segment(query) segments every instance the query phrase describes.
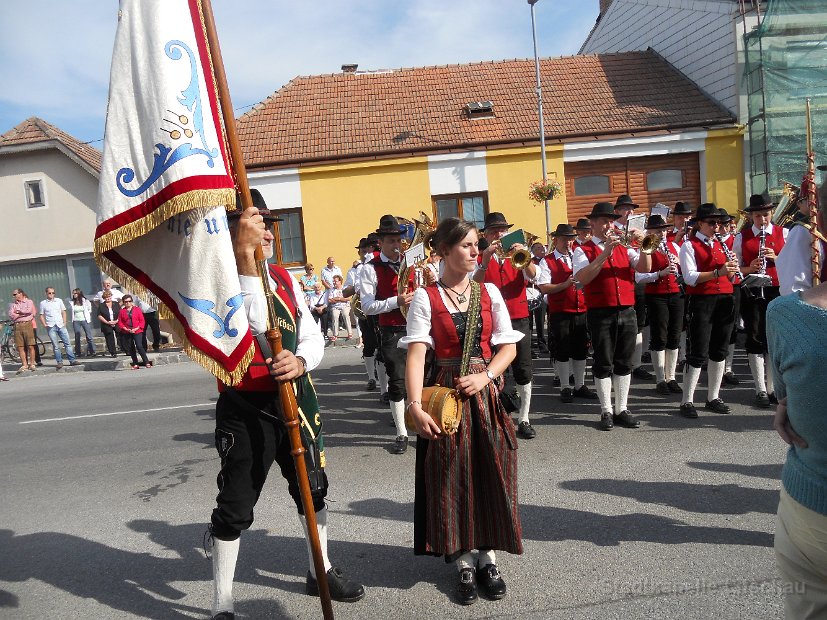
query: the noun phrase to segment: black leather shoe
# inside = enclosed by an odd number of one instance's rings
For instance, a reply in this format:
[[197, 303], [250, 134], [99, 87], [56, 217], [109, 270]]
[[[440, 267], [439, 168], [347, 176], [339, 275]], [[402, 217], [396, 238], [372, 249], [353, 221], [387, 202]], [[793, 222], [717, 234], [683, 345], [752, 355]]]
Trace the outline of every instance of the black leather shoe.
[[765, 391], [760, 391], [755, 394], [754, 399], [754, 403], [757, 407], [764, 408], [769, 408], [771, 404], [770, 399], [768, 395]]
[[224, 611], [212, 616], [212, 620], [234, 620], [235, 617], [233, 612]]
[[648, 351], [646, 351], [642, 353], [641, 360], [643, 363], [651, 363], [651, 353]]
[[520, 422], [517, 430], [517, 434], [524, 439], [532, 439], [536, 436], [536, 432], [533, 428], [529, 422]]
[[689, 402], [681, 405], [680, 408], [680, 415], [687, 418], [693, 419], [698, 418], [698, 414], [696, 409], [693, 403]]
[[564, 403], [569, 403], [573, 402], [574, 398], [574, 391], [569, 387], [562, 389], [561, 394], [561, 401]]
[[640, 422], [633, 417], [629, 410], [624, 410], [617, 414], [613, 414], [613, 422], [617, 424], [626, 428], [637, 428], [640, 426]]
[[706, 401], [705, 409], [721, 414], [727, 414], [731, 413], [731, 408], [725, 404], [723, 400], [719, 398], [717, 398], [712, 401]]
[[769, 400], [772, 405], [779, 405], [778, 400], [774, 392], [771, 392], [768, 396]]
[[476, 578], [474, 569], [470, 568], [463, 568], [459, 574], [459, 582], [456, 591], [459, 603], [463, 605], [469, 605], [475, 603], [478, 599]]
[[506, 585], [502, 578], [496, 564], [488, 564], [482, 568], [477, 568], [476, 575], [477, 582], [487, 598], [494, 600], [502, 599], [506, 594]]
[[589, 388], [585, 384], [573, 391], [576, 398], [593, 399], [597, 399], [597, 393]]
[[654, 378], [654, 375], [646, 370], [642, 367], [637, 367], [632, 372], [633, 377], [643, 380], [650, 380]]
[[673, 379], [667, 382], [668, 389], [671, 393], [682, 394], [682, 388], [675, 379]]
[[391, 452], [394, 454], [402, 454], [406, 452], [408, 445], [408, 436], [402, 435], [397, 437], [393, 446], [392, 445]]
[[736, 385], [740, 384], [740, 380], [737, 377], [732, 371], [728, 371], [723, 375], [722, 379], [722, 383], [729, 385]]
[[558, 389], [561, 385], [561, 382], [559, 377], [555, 376], [553, 379], [553, 387], [558, 387]]
[[377, 384], [375, 379], [369, 379], [366, 386], [366, 391], [367, 391], [371, 392], [376, 390], [377, 388]]
[[[340, 602], [355, 602], [361, 600], [365, 595], [365, 590], [363, 586], [345, 577], [339, 568], [333, 566], [327, 573], [328, 586], [332, 600]], [[317, 580], [308, 571], [306, 583], [306, 594], [313, 596], [319, 596], [319, 592]]]
[[614, 424], [612, 418], [613, 416], [608, 413], [602, 413], [598, 426], [599, 429], [605, 431], [610, 431], [614, 428]]
[[659, 394], [667, 395], [671, 394], [668, 384], [664, 381], [657, 383], [656, 390]]
[[380, 395], [380, 401], [385, 404], [389, 404], [390, 400], [389, 397], [389, 393], [385, 392]]

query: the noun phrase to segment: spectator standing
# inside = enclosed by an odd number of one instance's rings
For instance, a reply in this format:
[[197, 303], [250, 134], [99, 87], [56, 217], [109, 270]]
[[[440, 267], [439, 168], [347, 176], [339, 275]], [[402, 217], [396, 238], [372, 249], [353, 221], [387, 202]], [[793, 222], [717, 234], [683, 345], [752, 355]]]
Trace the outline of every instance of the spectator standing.
[[129, 345], [129, 353], [132, 359], [132, 369], [138, 369], [139, 365], [137, 355], [140, 355], [143, 365], [147, 368], [151, 368], [153, 363], [149, 361], [143, 345], [143, 334], [145, 327], [145, 320], [142, 312], [134, 303], [133, 296], [126, 294], [121, 298], [122, 306], [119, 314], [118, 323], [118, 327], [123, 336], [124, 342]]
[[60, 342], [62, 342], [71, 367], [80, 364], [75, 357], [75, 353], [70, 342], [68, 332], [66, 328], [66, 307], [62, 300], [55, 295], [55, 289], [48, 286], [45, 290], [47, 298], [40, 302], [40, 317], [42, 325], [47, 328], [47, 332], [53, 347], [56, 363], [56, 367], [59, 371], [63, 366], [63, 360], [60, 350]]
[[117, 289], [113, 287], [113, 283], [111, 279], [108, 278], [103, 281], [103, 289], [97, 293], [93, 299], [96, 303], [100, 303], [103, 298], [103, 293], [107, 291], [111, 292], [113, 301], [120, 302], [124, 294], [124, 293]]
[[341, 269], [335, 264], [335, 260], [333, 256], [328, 257], [326, 266], [321, 270], [321, 278], [322, 284], [325, 290], [333, 288], [333, 277], [336, 275], [342, 276]]
[[117, 357], [116, 337], [120, 307], [118, 303], [112, 300], [113, 295], [111, 291], [104, 291], [102, 295], [102, 302], [98, 307], [98, 315], [101, 325], [101, 330], [105, 338], [107, 349], [112, 358]]
[[314, 272], [314, 266], [309, 263], [304, 266], [305, 271], [305, 275], [301, 276], [299, 279], [302, 291], [305, 294], [306, 301], [315, 290], [315, 286], [319, 281], [318, 277]]
[[326, 304], [329, 309], [332, 322], [332, 331], [331, 340], [335, 341], [338, 337], [339, 333], [339, 320], [340, 316], [343, 318], [347, 332], [348, 340], [353, 337], [350, 319], [350, 308], [349, 301], [350, 297], [345, 297], [343, 290], [343, 281], [341, 275], [335, 275], [333, 278], [333, 287], [326, 292]]
[[27, 370], [32, 371], [36, 370], [35, 362], [36, 344], [33, 326], [34, 318], [36, 311], [34, 302], [28, 298], [22, 289], [17, 288], [13, 292], [13, 300], [8, 309], [8, 316], [14, 323], [15, 345], [18, 351], [22, 365], [16, 374], [21, 374]]
[[145, 327], [142, 338], [142, 343], [145, 351], [148, 350], [147, 331], [152, 330], [152, 348], [155, 353], [160, 349], [161, 333], [157, 310], [156, 308], [150, 305], [137, 296], [133, 296], [134, 303], [140, 309], [144, 316], [145, 323]]
[[823, 371], [827, 358], [827, 283], [777, 298], [769, 304], [766, 314], [766, 332], [770, 363], [779, 400], [773, 425], [781, 437], [790, 446], [781, 475], [782, 485], [776, 524], [775, 545], [776, 561], [784, 583], [786, 618], [798, 620], [811, 620], [827, 618], [827, 418], [824, 414], [824, 396]]
[[86, 298], [81, 290], [77, 288], [72, 291], [72, 297], [70, 305], [72, 313], [72, 323], [75, 336], [75, 350], [79, 356], [82, 349], [81, 342], [81, 331], [85, 334], [87, 346], [87, 357], [94, 357], [96, 353], [92, 333], [92, 311], [91, 302]]

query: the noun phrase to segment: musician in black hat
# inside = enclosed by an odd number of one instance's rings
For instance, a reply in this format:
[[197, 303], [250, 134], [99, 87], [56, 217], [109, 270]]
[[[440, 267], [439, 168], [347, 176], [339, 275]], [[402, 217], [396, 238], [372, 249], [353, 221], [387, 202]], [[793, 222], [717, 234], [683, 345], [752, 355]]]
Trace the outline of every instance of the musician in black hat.
[[[272, 354], [255, 341], [255, 357], [240, 383], [232, 387], [219, 384], [220, 395], [216, 404], [215, 444], [221, 460], [221, 470], [217, 478], [219, 490], [209, 529], [213, 569], [213, 597], [212, 612], [214, 620], [232, 620], [234, 616], [232, 589], [241, 533], [252, 525], [256, 506], [271, 467], [275, 462], [288, 483], [288, 492], [296, 505], [303, 528], [307, 531], [295, 468], [275, 379], [296, 382], [299, 404], [306, 415], [302, 416], [301, 437], [308, 455], [308, 472], [322, 553], [332, 599], [342, 601], [358, 601], [366, 595], [363, 586], [344, 577], [340, 570], [331, 565], [327, 552], [328, 533], [325, 500], [328, 486], [316, 395], [307, 373], [318, 366], [323, 356], [324, 340], [305, 303], [299, 282], [280, 266], [269, 264], [267, 268], [271, 289], [279, 301], [277, 312], [283, 335], [284, 349], [267, 365], [267, 360]], [[253, 207], [229, 213], [228, 218], [244, 304], [252, 332], [259, 335], [267, 329], [267, 304], [254, 255], [257, 246], [262, 246], [266, 260], [272, 257], [274, 236], [266, 225], [280, 219], [269, 211], [260, 193], [252, 188]], [[310, 569], [306, 578], [306, 592], [318, 596], [318, 586], [309, 543]]]
[[693, 210], [688, 202], [678, 201], [672, 211], [673, 223], [666, 233], [668, 242], [676, 243], [679, 248], [685, 240], [689, 231], [688, 222], [692, 214]]
[[574, 227], [576, 234], [573, 247], [576, 247], [588, 242], [591, 236], [591, 226], [588, 218], [579, 218]]
[[475, 281], [495, 284], [502, 294], [509, 312], [513, 328], [526, 335], [517, 344], [517, 355], [510, 367], [514, 377], [520, 402], [518, 432], [523, 439], [533, 439], [537, 434], [529, 420], [533, 375], [532, 370], [531, 337], [527, 296], [527, 284], [533, 281], [537, 271], [536, 265], [531, 261], [522, 269], [517, 269], [507, 257], [501, 259], [500, 255], [519, 249], [525, 249], [524, 244], [516, 244], [510, 248], [502, 248], [500, 240], [512, 226], [501, 212], [490, 212], [485, 219], [485, 225], [481, 230], [488, 245], [478, 256], [479, 266], [473, 277]]
[[367, 316], [378, 316], [381, 351], [388, 379], [388, 397], [397, 437], [391, 451], [395, 454], [405, 453], [408, 445], [408, 434], [404, 420], [406, 392], [405, 387], [405, 374], [406, 352], [397, 346], [399, 340], [406, 333], [406, 320], [400, 309], [409, 306], [413, 297], [412, 290], [399, 294], [398, 280], [402, 256], [402, 236], [406, 230], [393, 215], [383, 215], [380, 219], [379, 228], [375, 231], [380, 243], [380, 254], [366, 263], [360, 277], [360, 294], [362, 310]]
[[[637, 428], [640, 424], [632, 415], [627, 405], [632, 369], [632, 359], [637, 331], [637, 319], [634, 309], [635, 272], [648, 273], [651, 267], [651, 257], [623, 245], [613, 222], [620, 217], [610, 202], [596, 203], [589, 217], [592, 227], [592, 237], [588, 242], [575, 249], [573, 256], [573, 274], [575, 279], [583, 284], [587, 315], [594, 353], [593, 373], [601, 408], [600, 430], [611, 430], [616, 423], [629, 428]], [[614, 386], [616, 414], [612, 406], [611, 394]]]
[[683, 324], [684, 304], [678, 262], [679, 247], [673, 242], [667, 241], [666, 236], [669, 226], [660, 214], [650, 215], [646, 223], [647, 235], [657, 235], [658, 243], [657, 247], [652, 253], [652, 264], [650, 274], [638, 274], [637, 281], [645, 284], [646, 288], [645, 293], [651, 338], [650, 345], [656, 380], [656, 389], [660, 394], [681, 393], [681, 388], [675, 378], [676, 367]]
[[[585, 299], [582, 289], [575, 285], [572, 269], [572, 251], [576, 232], [569, 224], [559, 224], [553, 234], [553, 251], [544, 257], [540, 264], [535, 282], [540, 292], [547, 296], [550, 339], [555, 343], [552, 359], [557, 375], [567, 382], [561, 391], [561, 401], [572, 402], [575, 397], [590, 399], [598, 398], [596, 393], [585, 385], [586, 360], [588, 353], [588, 331]], [[574, 389], [568, 386], [568, 377], [573, 373], [575, 381]]]
[[752, 226], [745, 226], [735, 238], [733, 250], [738, 258], [742, 273], [767, 275], [772, 279], [770, 285], [750, 290], [754, 294], [743, 296], [741, 300], [741, 314], [743, 318], [746, 335], [745, 347], [752, 376], [755, 383], [754, 405], [767, 409], [775, 399], [772, 373], [766, 362], [767, 349], [765, 317], [768, 303], [779, 296], [779, 281], [774, 261], [784, 246], [788, 229], [772, 224], [772, 215], [775, 205], [767, 198], [758, 194], [750, 196], [749, 204], [744, 210]]
[[724, 414], [730, 413], [730, 408], [719, 396], [729, 342], [734, 323], [733, 302], [733, 284], [731, 280], [739, 271], [737, 261], [720, 239], [721, 216], [716, 206], [710, 202], [700, 205], [695, 215], [697, 230], [680, 248], [680, 265], [689, 302], [688, 350], [683, 381], [683, 393], [680, 414], [688, 418], [697, 418], [698, 414], [693, 403], [694, 394], [703, 364], [707, 362], [707, 400], [705, 408], [714, 412]]

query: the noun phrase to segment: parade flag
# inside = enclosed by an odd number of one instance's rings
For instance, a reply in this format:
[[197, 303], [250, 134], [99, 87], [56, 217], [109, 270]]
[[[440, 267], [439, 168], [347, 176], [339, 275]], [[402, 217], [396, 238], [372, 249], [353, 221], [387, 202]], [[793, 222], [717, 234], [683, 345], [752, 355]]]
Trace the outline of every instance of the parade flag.
[[235, 186], [223, 131], [215, 81], [199, 0], [121, 0], [111, 69], [109, 98], [97, 208], [95, 256], [99, 266], [127, 289], [157, 305], [161, 318], [168, 318], [184, 344], [187, 354], [226, 384], [237, 384], [255, 353], [245, 312], [226, 216], [227, 206], [235, 207]]

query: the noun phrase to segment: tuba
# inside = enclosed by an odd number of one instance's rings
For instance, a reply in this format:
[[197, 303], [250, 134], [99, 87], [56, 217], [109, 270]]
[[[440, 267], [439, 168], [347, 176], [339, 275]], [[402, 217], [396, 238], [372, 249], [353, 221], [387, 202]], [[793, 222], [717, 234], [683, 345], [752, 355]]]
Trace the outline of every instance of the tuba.
[[[420, 243], [424, 242], [427, 235], [435, 229], [435, 225], [425, 213], [420, 211], [419, 216], [412, 221], [401, 217], [397, 218], [401, 223], [414, 226], [414, 234], [410, 241], [404, 240], [397, 285], [397, 294], [402, 295], [423, 285], [424, 281], [422, 260], [412, 265], [408, 265], [404, 252], [408, 249]], [[399, 309], [406, 318], [407, 315], [407, 306]], [[409, 287], [412, 281], [413, 287]]]

